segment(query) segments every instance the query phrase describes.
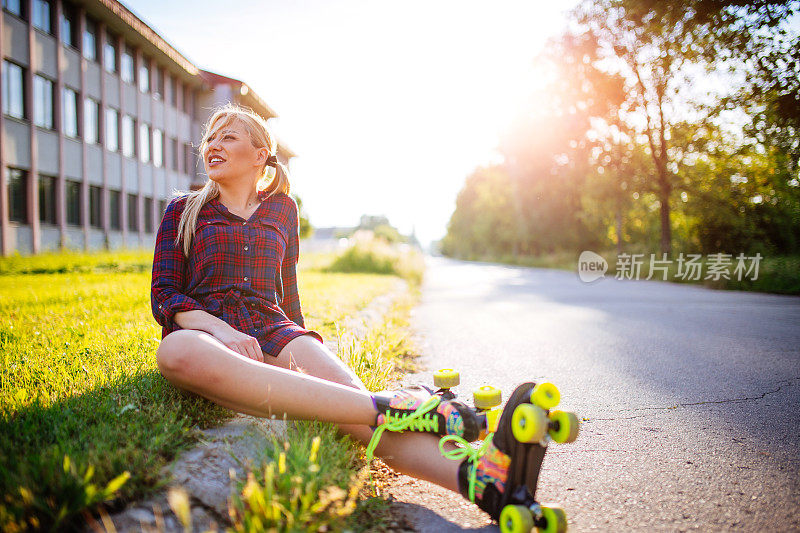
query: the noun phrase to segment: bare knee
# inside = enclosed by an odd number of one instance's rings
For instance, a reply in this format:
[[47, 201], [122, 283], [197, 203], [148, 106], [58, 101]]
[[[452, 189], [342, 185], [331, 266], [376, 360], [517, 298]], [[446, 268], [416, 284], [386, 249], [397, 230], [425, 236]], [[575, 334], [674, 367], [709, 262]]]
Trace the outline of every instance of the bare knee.
[[365, 389], [361, 381], [349, 367], [323, 344], [311, 336], [305, 335], [291, 340], [282, 351], [278, 359], [288, 368], [357, 389]]
[[159, 345], [156, 353], [158, 366], [162, 374], [169, 379], [172, 379], [191, 366], [190, 363], [191, 354], [201, 332], [194, 330], [178, 330], [171, 333], [164, 338]]

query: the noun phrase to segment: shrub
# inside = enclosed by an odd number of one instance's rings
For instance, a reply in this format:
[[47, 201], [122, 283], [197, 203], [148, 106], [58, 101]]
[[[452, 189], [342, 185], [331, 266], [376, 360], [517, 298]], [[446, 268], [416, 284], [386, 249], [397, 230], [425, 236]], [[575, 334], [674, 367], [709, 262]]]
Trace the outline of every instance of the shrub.
[[392, 245], [377, 239], [359, 241], [348, 248], [336, 257], [326, 271], [350, 273], [358, 272], [363, 273], [373, 273], [399, 276], [414, 284], [419, 284], [422, 279], [424, 268], [424, 262], [421, 254], [417, 249], [405, 244]]

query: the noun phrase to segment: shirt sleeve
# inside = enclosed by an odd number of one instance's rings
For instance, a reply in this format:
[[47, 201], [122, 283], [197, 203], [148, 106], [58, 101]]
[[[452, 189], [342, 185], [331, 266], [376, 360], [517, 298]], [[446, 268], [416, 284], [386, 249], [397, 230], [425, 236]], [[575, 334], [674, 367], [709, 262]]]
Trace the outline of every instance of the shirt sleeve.
[[301, 308], [297, 284], [297, 264], [299, 256], [299, 215], [296, 204], [293, 199], [289, 198], [290, 210], [287, 216], [287, 226], [288, 242], [281, 266], [282, 292], [283, 297], [280, 303], [281, 308], [289, 319], [301, 327], [305, 328], [304, 319]]
[[174, 315], [179, 312], [204, 309], [199, 303], [182, 292], [187, 284], [187, 260], [183, 254], [182, 247], [174, 244], [181, 215], [185, 201], [185, 196], [173, 200], [167, 208], [157, 233], [153, 264], [151, 292], [151, 307], [155, 320], [165, 328], [165, 332], [173, 331], [181, 328], [174, 321]]

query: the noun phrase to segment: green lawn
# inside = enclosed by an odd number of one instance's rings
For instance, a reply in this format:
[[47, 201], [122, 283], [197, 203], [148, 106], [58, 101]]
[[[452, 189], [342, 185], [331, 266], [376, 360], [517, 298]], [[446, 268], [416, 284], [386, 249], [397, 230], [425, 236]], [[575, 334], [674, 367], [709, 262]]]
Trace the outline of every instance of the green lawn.
[[[127, 471], [131, 476], [118, 492], [122, 500], [139, 497], [163, 483], [159, 470], [197, 438], [195, 428], [217, 424], [230, 413], [205, 401], [180, 394], [158, 373], [155, 356], [161, 330], [151, 317], [149, 299], [151, 253], [127, 252], [120, 254], [74, 254], [0, 260], [0, 402], [0, 529], [7, 531], [65, 526], [76, 519], [80, 511], [107, 497], [108, 483]], [[301, 268], [300, 291], [308, 325], [327, 338], [336, 334], [336, 324], [397, 283], [395, 277], [370, 274], [340, 274]]]

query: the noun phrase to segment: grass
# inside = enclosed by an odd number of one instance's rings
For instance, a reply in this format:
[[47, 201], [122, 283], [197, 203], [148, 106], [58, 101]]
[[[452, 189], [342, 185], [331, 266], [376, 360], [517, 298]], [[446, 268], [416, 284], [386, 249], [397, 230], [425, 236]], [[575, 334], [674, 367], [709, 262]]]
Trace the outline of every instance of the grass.
[[[16, 257], [0, 259], [0, 359], [0, 495], [0, 527], [3, 531], [68, 529], [80, 521], [80, 513], [116, 495], [116, 503], [139, 498], [164, 484], [160, 470], [184, 449], [196, 442], [197, 429], [218, 424], [231, 413], [202, 399], [181, 394], [159, 375], [154, 357], [161, 331], [150, 315], [149, 296], [151, 252], [97, 253], [93, 254], [53, 254], [31, 258], [28, 263]], [[327, 337], [338, 334], [336, 325], [396, 284], [396, 278], [371, 274], [335, 274], [305, 269], [300, 278], [300, 291], [306, 311], [307, 325]]]
[[[388, 502], [382, 498], [373, 496], [368, 479], [369, 469], [360, 446], [356, 446], [346, 437], [337, 436], [333, 425], [319, 422], [297, 422], [289, 427], [289, 440], [265, 448], [261, 469], [250, 473], [232, 499], [230, 512], [234, 531], [297, 531], [380, 530], [388, 519]], [[349, 364], [371, 391], [384, 390], [398, 374], [414, 369], [414, 350], [408, 335], [409, 312], [418, 297], [415, 290], [396, 300], [383, 322], [374, 325], [367, 334], [357, 339], [347, 335], [340, 339], [339, 355]]]
[[[763, 256], [759, 265], [759, 274], [757, 280], [752, 280], [750, 275], [742, 276], [741, 280], [736, 279], [734, 272], [736, 261], [734, 256], [729, 271], [729, 279], [705, 279], [708, 271], [708, 256], [702, 256], [702, 274], [700, 280], [682, 279], [677, 275], [677, 258], [674, 259], [667, 272], [666, 281], [695, 284], [715, 289], [750, 291], [783, 294], [800, 294], [800, 256]], [[551, 268], [577, 272], [578, 253], [568, 252], [557, 252], [538, 256], [517, 256], [507, 255], [496, 257], [491, 256], [471, 257], [467, 260], [495, 262], [530, 267]], [[606, 277], [614, 277], [617, 273], [617, 251], [597, 252], [609, 262]], [[643, 255], [640, 279], [645, 279], [649, 276], [650, 253]], [[660, 272], [656, 272], [653, 279], [662, 280], [663, 276]]]

